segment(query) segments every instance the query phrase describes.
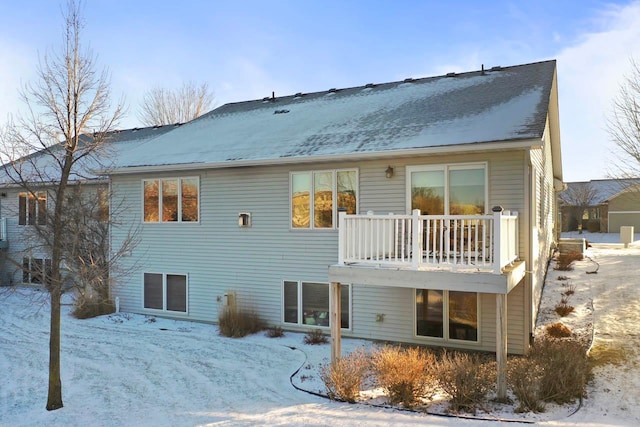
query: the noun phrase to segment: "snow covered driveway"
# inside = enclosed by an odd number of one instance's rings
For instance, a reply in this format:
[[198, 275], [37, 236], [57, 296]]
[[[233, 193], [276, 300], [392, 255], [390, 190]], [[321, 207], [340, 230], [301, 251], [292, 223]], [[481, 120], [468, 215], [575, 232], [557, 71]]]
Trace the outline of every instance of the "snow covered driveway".
[[588, 388], [588, 397], [584, 402], [584, 407], [576, 414], [565, 421], [554, 425], [569, 425], [573, 422], [581, 426], [640, 426], [640, 247], [637, 241], [632, 247], [625, 249], [620, 244], [593, 244], [587, 255], [599, 264], [598, 274], [581, 274], [577, 280], [585, 281], [592, 294], [594, 310], [594, 321], [595, 337], [591, 353], [598, 362], [593, 383]]

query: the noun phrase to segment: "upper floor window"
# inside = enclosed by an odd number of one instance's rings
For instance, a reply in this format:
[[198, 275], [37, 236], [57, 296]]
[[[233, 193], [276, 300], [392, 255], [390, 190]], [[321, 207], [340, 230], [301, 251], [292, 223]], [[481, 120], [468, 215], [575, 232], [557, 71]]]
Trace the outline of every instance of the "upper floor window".
[[19, 194], [19, 225], [46, 225], [47, 201], [47, 193], [43, 192], [31, 193], [23, 192]]
[[187, 177], [183, 178], [169, 178], [149, 180], [143, 180], [143, 206], [144, 212], [143, 214], [144, 222], [197, 222], [199, 219], [199, 179], [196, 177]]
[[460, 165], [446, 165], [415, 167], [407, 167], [407, 173], [410, 210], [419, 209], [423, 215], [472, 215], [485, 214], [487, 210], [486, 164], [462, 164]]
[[291, 172], [290, 192], [291, 202], [291, 227], [301, 229], [330, 229], [336, 227], [338, 211], [343, 210], [349, 214], [355, 214], [357, 210], [357, 198], [358, 178], [356, 170], [330, 170], [325, 171]]

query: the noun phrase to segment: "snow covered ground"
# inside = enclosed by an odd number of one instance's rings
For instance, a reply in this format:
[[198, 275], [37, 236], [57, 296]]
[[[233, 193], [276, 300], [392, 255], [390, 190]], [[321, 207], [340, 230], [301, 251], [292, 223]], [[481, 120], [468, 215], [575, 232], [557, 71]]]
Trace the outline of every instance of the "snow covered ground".
[[[77, 320], [68, 315], [70, 307], [64, 307], [62, 323], [62, 373], [64, 409], [46, 412], [48, 344], [48, 307], [45, 293], [32, 290], [21, 290], [8, 294], [0, 294], [0, 426], [192, 426], [285, 425], [332, 426], [387, 425], [486, 426], [491, 422], [413, 413], [359, 404], [352, 405], [331, 401], [295, 388], [317, 391], [321, 388], [317, 378], [318, 366], [329, 361], [329, 345], [311, 346], [303, 344], [304, 334], [288, 333], [282, 338], [267, 338], [262, 333], [240, 339], [220, 337], [216, 326], [122, 313], [88, 320]], [[555, 303], [560, 291], [570, 284], [576, 286], [576, 293], [571, 302], [578, 310], [562, 321], [576, 331], [595, 331], [593, 353], [600, 362], [587, 399], [574, 415], [567, 416], [574, 408], [549, 407], [547, 413], [521, 419], [549, 426], [640, 426], [640, 286], [636, 283], [640, 266], [640, 241], [625, 250], [620, 244], [595, 245], [587, 252], [590, 258], [577, 263], [574, 272], [549, 271], [544, 297], [545, 307]], [[581, 235], [591, 242], [619, 242], [618, 234]], [[360, 346], [372, 346], [368, 341], [344, 339], [343, 352], [349, 352]], [[555, 314], [547, 312], [540, 315], [540, 323], [556, 321]], [[511, 412], [506, 409], [491, 416], [512, 418]], [[598, 274], [586, 274], [598, 265]]]

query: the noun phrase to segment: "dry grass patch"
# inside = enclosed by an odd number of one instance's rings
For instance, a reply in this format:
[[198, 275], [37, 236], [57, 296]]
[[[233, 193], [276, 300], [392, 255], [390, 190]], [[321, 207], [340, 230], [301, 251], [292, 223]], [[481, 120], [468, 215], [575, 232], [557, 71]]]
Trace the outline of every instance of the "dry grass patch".
[[265, 328], [265, 323], [254, 310], [252, 310], [236, 307], [224, 307], [219, 316], [219, 330], [221, 335], [234, 338], [243, 337], [247, 335], [259, 332]]
[[615, 346], [610, 343], [595, 343], [589, 352], [590, 361], [593, 367], [609, 365], [616, 365], [618, 366], [624, 364], [627, 360], [627, 353], [624, 348]]
[[573, 265], [572, 265], [574, 261], [579, 261], [583, 259], [583, 255], [578, 252], [574, 251], [570, 251], [566, 253], [561, 253], [556, 257], [557, 264], [555, 270], [565, 271], [569, 271], [573, 270]]
[[308, 331], [304, 338], [304, 344], [315, 345], [328, 343], [328, 338], [324, 334], [321, 329], [315, 329]]

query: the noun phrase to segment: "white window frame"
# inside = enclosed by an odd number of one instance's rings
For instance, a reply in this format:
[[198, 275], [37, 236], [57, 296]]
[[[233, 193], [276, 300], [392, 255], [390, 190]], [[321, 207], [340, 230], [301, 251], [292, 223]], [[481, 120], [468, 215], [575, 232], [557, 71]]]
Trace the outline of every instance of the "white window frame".
[[[327, 285], [327, 293], [329, 296], [329, 318], [332, 311], [330, 293], [330, 284], [325, 282], [308, 280], [283, 280], [281, 284], [281, 322], [286, 325], [304, 327], [308, 328], [311, 327], [330, 330], [330, 324], [326, 326], [305, 324], [303, 321], [303, 299], [302, 297], [303, 283]], [[285, 282], [297, 283], [297, 314], [298, 314], [296, 323], [285, 322], [285, 296], [284, 294]], [[353, 288], [351, 284], [341, 284], [341, 297], [345, 289], [348, 285], [348, 316], [349, 328], [341, 328], [341, 330], [349, 331], [353, 329], [352, 316], [352, 290]]]
[[484, 168], [484, 181], [485, 214], [490, 213], [489, 200], [489, 193], [488, 162], [472, 162], [468, 163], [456, 163], [446, 164], [428, 165], [406, 166], [406, 202], [407, 212], [411, 214], [412, 198], [412, 172], [435, 171], [442, 171], [444, 176], [444, 205], [445, 215], [449, 215], [450, 209], [449, 171], [454, 170], [477, 169]]
[[[356, 215], [359, 211], [360, 198], [359, 193], [359, 168], [343, 168], [339, 169], [308, 170], [294, 171], [290, 171], [289, 176], [289, 226], [290, 230], [301, 231], [320, 230], [324, 231], [329, 230], [338, 230], [338, 202], [337, 198], [338, 190], [337, 174], [340, 172], [355, 172], [356, 188], [355, 187], [356, 197]], [[326, 173], [329, 172], [333, 173], [332, 180], [333, 185], [332, 192], [332, 227], [315, 227], [314, 222], [314, 175], [317, 173]], [[310, 174], [311, 178], [310, 199], [310, 226], [305, 228], [301, 227], [293, 227], [292, 221], [293, 209], [292, 203], [293, 201], [293, 176], [297, 174]]]
[[[46, 285], [45, 280], [47, 273], [51, 273], [52, 265], [52, 258], [33, 256], [23, 256], [23, 268], [25, 268], [25, 259], [28, 263], [27, 270], [28, 271], [22, 270], [22, 275], [21, 282], [25, 284], [35, 284]], [[41, 261], [43, 270], [42, 273], [42, 280], [39, 282], [34, 282], [34, 275], [35, 265], [37, 260]], [[24, 281], [25, 276], [28, 276], [28, 281]]]
[[[430, 289], [420, 289], [416, 288], [413, 292], [413, 335], [416, 339], [437, 342], [445, 342], [462, 343], [470, 345], [481, 345], [481, 326], [482, 322], [481, 315], [481, 294], [478, 292], [460, 291], [454, 290]], [[477, 336], [475, 341], [450, 338], [449, 323], [449, 291], [474, 293], [476, 294], [477, 330]], [[443, 292], [443, 337], [436, 337], [421, 335], [417, 335], [417, 290], [427, 291], [432, 290], [438, 290]]]
[[[141, 216], [143, 224], [196, 224], [200, 223], [201, 217], [201, 201], [200, 180], [200, 176], [181, 176], [177, 177], [173, 176], [171, 177], [163, 177], [145, 178], [141, 180], [142, 186], [141, 190], [142, 210]], [[177, 190], [178, 188], [178, 210], [177, 221], [162, 221], [162, 180], [178, 180]], [[182, 221], [182, 180], [186, 180], [188, 179], [196, 179], [198, 204], [198, 221]], [[145, 203], [145, 182], [152, 182], [154, 181], [158, 181], [158, 221], [146, 221], [144, 213]]]
[[[143, 271], [141, 278], [141, 297], [142, 309], [155, 312], [170, 313], [173, 315], [180, 315], [185, 316], [189, 314], [189, 275], [186, 273], [160, 272], [154, 271]], [[185, 276], [185, 311], [176, 311], [167, 309], [167, 277], [172, 275], [177, 276]], [[145, 307], [145, 288], [144, 275], [146, 274], [156, 274], [162, 276], [162, 290], [163, 308], [161, 309], [151, 308]]]

